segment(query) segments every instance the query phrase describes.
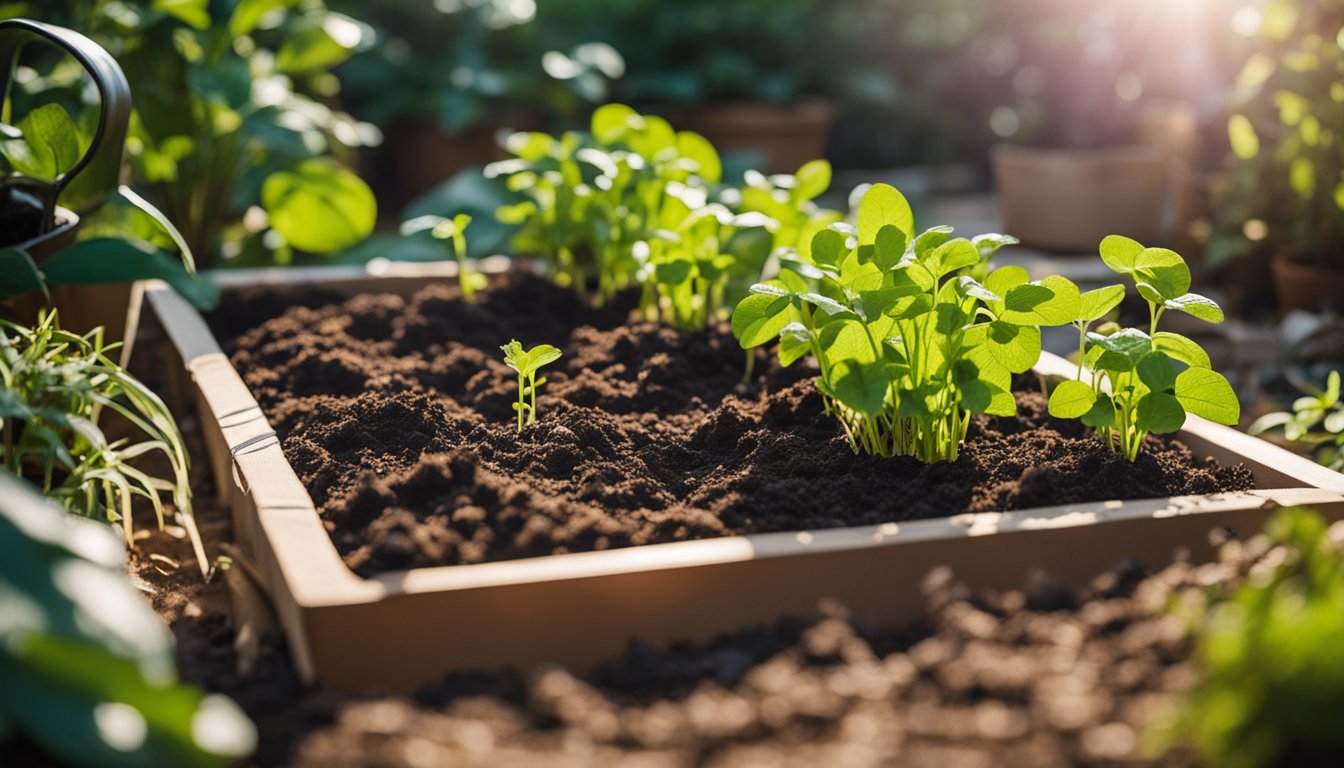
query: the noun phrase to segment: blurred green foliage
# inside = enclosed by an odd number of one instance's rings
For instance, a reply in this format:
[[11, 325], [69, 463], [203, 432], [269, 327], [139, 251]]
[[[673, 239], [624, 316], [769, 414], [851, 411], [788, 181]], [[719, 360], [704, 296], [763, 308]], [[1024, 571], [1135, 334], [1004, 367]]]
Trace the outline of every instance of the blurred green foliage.
[[232, 701], [220, 695], [208, 695], [176, 680], [172, 635], [125, 576], [123, 547], [105, 526], [70, 517], [15, 476], [0, 469], [0, 681], [0, 734], [16, 728], [67, 764], [100, 768], [108, 766], [222, 766], [253, 751], [256, 739], [254, 726]]
[[1278, 512], [1265, 530], [1274, 548], [1239, 586], [1211, 587], [1196, 605], [1184, 605], [1197, 637], [1197, 659], [1204, 677], [1183, 703], [1177, 717], [1160, 731], [1163, 743], [1189, 746], [1202, 764], [1238, 768], [1256, 768], [1269, 765], [1338, 765], [1344, 754], [1344, 731], [1339, 728], [1339, 714], [1344, 705], [1344, 553], [1340, 523], [1329, 528], [1320, 515], [1302, 508]]
[[[378, 130], [330, 106], [340, 86], [331, 70], [372, 37], [368, 28], [351, 18], [330, 11], [318, 0], [40, 0], [0, 5], [0, 16], [33, 18], [77, 30], [93, 38], [118, 60], [129, 80], [135, 107], [127, 147], [137, 188], [177, 226], [202, 265], [290, 263], [299, 252], [323, 254], [351, 246], [370, 234], [375, 216], [374, 200], [361, 180], [343, 166], [353, 160], [354, 148], [378, 142]], [[72, 112], [87, 113], [91, 95], [76, 62], [29, 47], [14, 95], [17, 112], [54, 100]], [[287, 194], [263, 195], [263, 187], [274, 178]], [[340, 210], [346, 225], [333, 228], [329, 209]], [[144, 232], [149, 241], [169, 246], [161, 233]]]
[[1252, 251], [1286, 255], [1296, 260], [1344, 272], [1344, 0], [1274, 0], [1264, 6], [1257, 34], [1258, 50], [1245, 63], [1236, 81], [1234, 112], [1226, 125], [1232, 150], [1231, 164], [1218, 186], [1209, 259], [1215, 264]]

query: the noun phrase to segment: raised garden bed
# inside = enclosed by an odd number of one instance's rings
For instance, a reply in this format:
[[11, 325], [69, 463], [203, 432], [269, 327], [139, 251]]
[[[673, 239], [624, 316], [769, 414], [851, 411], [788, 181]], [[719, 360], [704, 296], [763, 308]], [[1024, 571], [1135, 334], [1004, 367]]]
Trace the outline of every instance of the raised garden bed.
[[[248, 365], [239, 376], [200, 315], [167, 290], [150, 290], [148, 300], [190, 375], [183, 388], [200, 402], [218, 485], [233, 508], [238, 536], [257, 561], [287, 632], [299, 674], [346, 687], [408, 689], [455, 669], [559, 661], [581, 668], [617, 654], [632, 636], [660, 646], [782, 616], [813, 616], [823, 598], [842, 601], [862, 626], [900, 626], [923, 612], [919, 583], [928, 570], [946, 564], [972, 586], [1011, 587], [1039, 567], [1074, 585], [1123, 557], [1160, 566], [1178, 545], [1205, 556], [1210, 527], [1255, 530], [1273, 505], [1307, 503], [1344, 515], [1344, 478], [1254, 438], [1191, 417], [1175, 445], [1157, 442], [1136, 466], [1117, 460], [1075, 428], [1044, 417], [1038, 394], [1022, 391], [1018, 419], [980, 422], [959, 461], [923, 467], [910, 460], [856, 457], [812, 402], [806, 372], [758, 365], [758, 379], [741, 385], [742, 354], [727, 334], [688, 334], [625, 324], [620, 309], [583, 316], [566, 294], [527, 278], [505, 278], [500, 303], [463, 304], [439, 267], [377, 278], [347, 270], [276, 275], [303, 307], [279, 318], [284, 303], [253, 294], [213, 320], [229, 339], [243, 331], [233, 358]], [[541, 400], [542, 420], [517, 437], [510, 423], [511, 375], [489, 350], [511, 336], [560, 345], [567, 353]], [[1046, 356], [1037, 372], [1068, 373], [1067, 363]], [[240, 274], [225, 283], [252, 284], [262, 275]], [[520, 314], [492, 317], [492, 305]]]

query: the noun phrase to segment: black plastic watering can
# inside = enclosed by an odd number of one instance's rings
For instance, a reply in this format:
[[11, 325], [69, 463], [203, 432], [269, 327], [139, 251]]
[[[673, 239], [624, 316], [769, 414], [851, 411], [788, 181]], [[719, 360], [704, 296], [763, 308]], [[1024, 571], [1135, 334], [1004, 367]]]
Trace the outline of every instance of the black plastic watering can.
[[[101, 104], [96, 130], [87, 152], [72, 166], [58, 173], [53, 180], [35, 179], [16, 173], [0, 180], [0, 247], [24, 250], [39, 263], [71, 243], [81, 217], [100, 207], [119, 186], [127, 130], [132, 106], [128, 83], [119, 65], [108, 52], [88, 38], [72, 30], [26, 19], [0, 20], [0, 104], [7, 104], [20, 50], [30, 42], [48, 42], [67, 52], [82, 65], [98, 90]], [[57, 206], [60, 195], [77, 176], [81, 178], [81, 189], [84, 193], [77, 211]], [[0, 123], [0, 138], [13, 139], [22, 135], [12, 124]]]

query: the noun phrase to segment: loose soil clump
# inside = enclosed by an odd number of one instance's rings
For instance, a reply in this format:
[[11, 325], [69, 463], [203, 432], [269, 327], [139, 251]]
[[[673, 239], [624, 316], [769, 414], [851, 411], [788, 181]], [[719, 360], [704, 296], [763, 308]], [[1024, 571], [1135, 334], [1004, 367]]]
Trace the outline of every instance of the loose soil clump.
[[[227, 307], [212, 319], [239, 370], [270, 419], [346, 563], [361, 576], [414, 567], [463, 564], [739, 534], [866, 525], [968, 512], [1008, 510], [1077, 502], [1156, 497], [1249, 489], [1251, 472], [1196, 457], [1180, 442], [1152, 436], [1135, 464], [1114, 456], [1079, 423], [1050, 418], [1040, 391], [1017, 391], [1019, 415], [1011, 419], [976, 417], [958, 461], [935, 464], [854, 454], [822, 406], [807, 365], [784, 368], [759, 350], [753, 379], [743, 381], [745, 357], [725, 326], [690, 334], [631, 319], [632, 298], [597, 311], [537, 277], [514, 274], [499, 279], [469, 303], [450, 285], [427, 285], [408, 300], [392, 295], [363, 295], [344, 301], [310, 297], [295, 306], [264, 293]], [[540, 421], [518, 434], [512, 419], [517, 375], [504, 365], [498, 346], [516, 337], [526, 346], [554, 343], [565, 355], [545, 372], [549, 381], [538, 398]]]

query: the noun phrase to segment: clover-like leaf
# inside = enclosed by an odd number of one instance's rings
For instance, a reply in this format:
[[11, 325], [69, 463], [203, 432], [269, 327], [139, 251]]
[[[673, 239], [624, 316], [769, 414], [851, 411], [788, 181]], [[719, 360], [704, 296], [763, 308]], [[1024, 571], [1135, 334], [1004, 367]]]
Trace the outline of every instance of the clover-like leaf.
[[1144, 250], [1144, 246], [1129, 238], [1118, 235], [1110, 235], [1103, 239], [1100, 245], [1099, 251], [1101, 259], [1111, 270], [1121, 274], [1129, 274], [1134, 271], [1138, 255]]

